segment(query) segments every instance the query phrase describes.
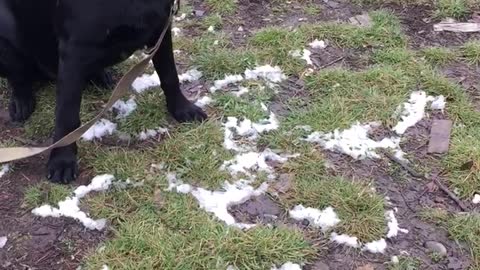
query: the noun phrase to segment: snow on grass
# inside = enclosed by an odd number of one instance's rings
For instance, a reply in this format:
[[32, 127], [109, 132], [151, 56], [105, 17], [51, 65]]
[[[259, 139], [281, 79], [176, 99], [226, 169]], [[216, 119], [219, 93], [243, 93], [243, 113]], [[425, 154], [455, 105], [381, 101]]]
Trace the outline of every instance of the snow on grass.
[[58, 208], [47, 205], [41, 206], [32, 210], [32, 214], [42, 217], [61, 217], [61, 216], [73, 218], [81, 222], [87, 229], [94, 230], [103, 230], [106, 225], [106, 219], [101, 219], [95, 220], [91, 218], [84, 212], [79, 209], [80, 199], [81, 199], [91, 192], [106, 191], [111, 185], [114, 178], [112, 175], [102, 175], [96, 176], [88, 186], [79, 186], [74, 192], [74, 196], [68, 197], [63, 201], [58, 202]]
[[132, 112], [136, 110], [137, 106], [137, 104], [135, 100], [135, 97], [131, 97], [128, 101], [119, 100], [112, 106], [112, 110], [114, 110], [117, 114], [116, 118], [119, 119], [125, 118], [131, 114]]
[[325, 231], [336, 226], [340, 221], [340, 220], [332, 207], [328, 207], [323, 210], [318, 209], [309, 207], [306, 208], [302, 205], [297, 205], [291, 210], [289, 212], [290, 217], [296, 220], [300, 221], [305, 219], [309, 221], [315, 228], [319, 228], [323, 231]]
[[159, 127], [161, 128], [153, 129], [149, 129], [145, 131], [140, 132], [138, 135], [138, 139], [141, 140], [145, 140], [156, 137], [156, 136], [164, 134], [168, 132], [168, 129]]
[[265, 182], [258, 188], [256, 189], [251, 186], [248, 181], [238, 181], [232, 184], [225, 182], [222, 190], [218, 191], [212, 191], [201, 188], [194, 189], [191, 193], [197, 200], [201, 208], [208, 212], [213, 214], [220, 220], [224, 222], [228, 225], [247, 229], [255, 225], [249, 224], [237, 223], [232, 215], [228, 211], [228, 207], [232, 205], [237, 205], [243, 203], [254, 196], [258, 196], [266, 192], [268, 186]]
[[344, 245], [355, 248], [359, 248], [361, 245], [357, 237], [350, 236], [346, 234], [344, 234], [338, 235], [337, 233], [333, 232], [331, 235], [330, 240], [338, 244]]
[[444, 110], [446, 102], [444, 97], [442, 96], [437, 97], [429, 96], [423, 91], [415, 91], [411, 93], [410, 98], [408, 102], [403, 103], [399, 109], [402, 109], [400, 116], [401, 119], [393, 129], [397, 134], [401, 135], [405, 133], [407, 129], [411, 127], [416, 125], [420, 120], [422, 120], [425, 114], [425, 109], [428, 102], [432, 102], [431, 108], [438, 110]]
[[277, 154], [273, 152], [269, 149], [266, 149], [262, 152], [251, 152], [243, 153], [236, 155], [234, 159], [230, 160], [224, 162], [220, 169], [229, 171], [229, 172], [233, 177], [242, 173], [247, 175], [251, 175], [250, 172], [266, 172], [272, 175], [274, 171], [272, 167], [267, 163], [274, 162], [283, 163], [287, 161], [290, 157], [296, 157], [296, 155], [286, 155], [282, 156]]
[[213, 85], [210, 89], [210, 92], [213, 93], [228, 86], [229, 85], [235, 84], [244, 80], [243, 76], [241, 75], [233, 75], [227, 74], [229, 75], [225, 75], [224, 79], [214, 81], [214, 87]]
[[338, 130], [329, 133], [315, 132], [311, 134], [304, 140], [309, 142], [318, 143], [324, 148], [328, 150], [341, 152], [350, 156], [355, 159], [376, 158], [381, 157], [374, 151], [378, 149], [399, 149], [400, 138], [385, 138], [381, 141], [375, 141], [369, 138], [368, 134], [369, 132], [375, 124], [369, 124], [361, 125], [360, 123], [356, 123], [349, 128], [342, 131]]
[[102, 270], [110, 270], [110, 269], [107, 265], [103, 265], [101, 269]]
[[179, 36], [181, 33], [181, 29], [177, 27], [174, 27], [170, 30], [173, 32], [174, 36]]
[[314, 49], [323, 49], [327, 47], [326, 43], [324, 42], [326, 41], [315, 39], [313, 42], [309, 43], [309, 46]]
[[207, 29], [208, 32], [213, 33], [215, 32], [215, 27], [212, 25], [208, 27], [210, 28]]
[[364, 250], [366, 250], [372, 253], [384, 253], [387, 247], [387, 243], [386, 243], [385, 239], [382, 238], [382, 239], [375, 241], [370, 242], [365, 244]]
[[188, 184], [184, 184], [182, 180], [178, 179], [176, 174], [172, 173], [168, 173], [166, 176], [167, 180], [169, 184], [168, 188], [165, 190], [170, 191], [175, 191], [178, 193], [187, 194], [191, 192], [193, 188], [192, 187], [192, 186]]
[[248, 80], [252, 80], [263, 79], [273, 83], [277, 83], [281, 82], [286, 79], [287, 79], [286, 75], [284, 74], [280, 67], [277, 66], [273, 67], [270, 65], [263, 65], [265, 66], [260, 66], [256, 67], [253, 69], [246, 69], [245, 74], [245, 78]]
[[290, 55], [293, 57], [305, 60], [307, 63], [307, 65], [313, 66], [313, 63], [311, 59], [311, 54], [312, 54], [309, 50], [305, 49], [301, 50], [295, 50], [290, 52]]
[[105, 136], [110, 135], [112, 135], [116, 130], [117, 126], [118, 125], [106, 119], [102, 119], [97, 122], [88, 130], [82, 135], [82, 139], [86, 141], [91, 141], [95, 139], [100, 139]]
[[204, 96], [202, 97], [195, 102], [195, 105], [201, 108], [204, 108], [209, 105], [213, 102], [213, 99], [211, 97], [207, 96]]
[[0, 173], [0, 178], [1, 178], [8, 172], [10, 168], [8, 164], [5, 164], [1, 166]]
[[388, 238], [396, 237], [397, 236], [399, 232], [406, 233], [408, 233], [408, 230], [400, 228], [398, 222], [396, 218], [393, 210], [390, 210], [386, 212], [386, 216], [388, 228], [387, 237]]
[[140, 77], [136, 78], [132, 85], [133, 88], [136, 93], [142, 93], [146, 90], [151, 88], [160, 86], [160, 80], [156, 71], [152, 74], [144, 74]]
[[176, 16], [175, 15], [174, 20], [178, 22], [178, 21], [182, 21], [183, 20], [187, 17], [186, 13], [182, 13], [180, 16]]
[[179, 79], [180, 83], [189, 82], [193, 82], [199, 80], [202, 76], [203, 75], [202, 72], [197, 69], [193, 68], [195, 69], [191, 69], [184, 73], [179, 75]]
[[0, 248], [1, 250], [4, 246], [5, 247], [6, 244], [8, 240], [9, 239], [5, 236], [1, 237], [0, 238]]
[[302, 270], [301, 266], [299, 264], [291, 263], [293, 262], [288, 262], [284, 264], [279, 268], [276, 268], [275, 266], [270, 269], [272, 270]]
[[472, 203], [475, 204], [480, 204], [480, 194], [475, 194], [472, 200]]

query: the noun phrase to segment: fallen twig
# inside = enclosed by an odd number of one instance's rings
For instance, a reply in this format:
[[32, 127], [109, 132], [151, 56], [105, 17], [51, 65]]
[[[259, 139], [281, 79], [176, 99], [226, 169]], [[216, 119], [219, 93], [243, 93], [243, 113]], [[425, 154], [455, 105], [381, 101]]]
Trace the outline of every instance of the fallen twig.
[[[463, 203], [453, 192], [449, 190], [449, 188], [439, 181], [438, 176], [440, 174], [436, 174], [434, 175], [433, 175], [431, 180], [445, 193], [460, 207], [462, 211], [468, 211], [468, 209]], [[391, 160], [397, 163], [407, 171], [413, 176], [417, 178], [421, 178], [428, 181], [429, 179], [423, 175], [417, 172], [412, 168], [405, 162], [404, 161], [399, 159], [393, 155], [387, 152], [383, 153]]]
[[346, 57], [340, 57], [320, 67], [319, 68], [319, 69], [323, 69], [335, 64], [343, 60]]

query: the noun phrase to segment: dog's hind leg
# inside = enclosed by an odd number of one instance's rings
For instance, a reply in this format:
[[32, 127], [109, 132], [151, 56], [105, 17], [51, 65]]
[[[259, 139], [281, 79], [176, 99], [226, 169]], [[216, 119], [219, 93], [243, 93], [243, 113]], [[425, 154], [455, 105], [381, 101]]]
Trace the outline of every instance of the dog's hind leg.
[[[168, 110], [178, 122], [193, 121], [203, 121], [208, 117], [203, 110], [192, 103], [183, 95], [180, 88], [180, 84], [174, 59], [172, 39], [171, 29], [169, 28], [166, 33], [159, 49], [153, 59], [154, 65], [161, 82], [161, 86], [165, 94]], [[155, 36], [152, 40], [149, 45], [153, 47], [159, 36]]]
[[34, 63], [28, 60], [28, 58], [24, 56], [6, 39], [0, 37], [0, 76], [7, 78], [9, 84], [12, 89], [12, 93], [9, 106], [9, 111], [12, 121], [21, 122], [27, 120], [33, 112], [35, 108], [35, 98], [33, 88], [32, 86], [35, 78], [35, 72]]

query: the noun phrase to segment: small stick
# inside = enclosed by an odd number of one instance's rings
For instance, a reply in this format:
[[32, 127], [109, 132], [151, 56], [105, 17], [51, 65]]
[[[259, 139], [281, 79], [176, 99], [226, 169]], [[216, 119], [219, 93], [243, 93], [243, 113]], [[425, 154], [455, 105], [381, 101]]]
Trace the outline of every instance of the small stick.
[[413, 176], [417, 178], [423, 178], [424, 176], [416, 171], [412, 168], [404, 161], [396, 157], [390, 153], [386, 152], [383, 153], [391, 160], [397, 163], [409, 173]]
[[339, 58], [338, 58], [320, 67], [319, 68], [319, 69], [323, 69], [335, 64], [343, 60], [346, 57], [341, 57]]
[[[447, 186], [440, 182], [438, 178], [438, 174], [437, 174], [432, 177], [432, 179], [436, 185], [452, 199], [462, 210], [463, 211], [468, 211], [468, 209], [463, 203], [453, 192], [449, 190]], [[388, 158], [397, 163], [407, 171], [413, 176], [415, 177], [424, 179], [428, 181], [429, 179], [417, 172], [403, 161], [399, 159], [393, 155], [387, 152], [383, 152]]]

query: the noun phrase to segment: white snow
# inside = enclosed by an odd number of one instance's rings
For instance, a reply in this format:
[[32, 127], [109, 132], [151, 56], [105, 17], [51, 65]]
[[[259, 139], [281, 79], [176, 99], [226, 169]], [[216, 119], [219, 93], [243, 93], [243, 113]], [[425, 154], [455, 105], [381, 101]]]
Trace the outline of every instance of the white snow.
[[181, 29], [177, 27], [174, 27], [170, 30], [173, 32], [174, 36], [179, 36], [181, 32]]
[[475, 194], [472, 200], [472, 203], [475, 204], [480, 204], [480, 194]]
[[309, 47], [316, 49], [323, 49], [327, 47], [326, 43], [324, 42], [326, 41], [316, 39], [308, 45], [311, 46]]
[[238, 83], [244, 79], [242, 75], [233, 75], [227, 74], [229, 75], [225, 75], [224, 79], [214, 81], [214, 87], [213, 85], [210, 89], [210, 92], [214, 93], [215, 92], [218, 90], [222, 89], [229, 85]]
[[195, 69], [191, 69], [184, 73], [179, 75], [179, 79], [180, 83], [197, 81], [198, 80], [203, 76], [202, 72], [197, 69], [193, 68]]
[[146, 90], [151, 88], [160, 86], [160, 80], [157, 73], [155, 72], [152, 74], [145, 74], [140, 77], [136, 78], [134, 82], [133, 81], [132, 86], [135, 92], [140, 93], [144, 92]]
[[302, 205], [296, 205], [293, 209], [289, 211], [290, 217], [296, 220], [302, 220], [306, 219], [316, 228], [320, 228], [325, 231], [337, 225], [340, 221], [340, 220], [332, 207], [328, 207], [323, 210], [318, 209], [309, 207], [306, 208]]
[[399, 232], [406, 233], [408, 233], [408, 230], [400, 228], [397, 220], [394, 214], [394, 210], [390, 210], [386, 212], [386, 217], [388, 224], [388, 229], [387, 238], [397, 237], [395, 236], [397, 236]]
[[58, 202], [58, 208], [46, 205], [33, 209], [32, 214], [43, 217], [59, 217], [61, 216], [73, 218], [81, 222], [87, 229], [94, 230], [103, 230], [106, 224], [106, 219], [92, 220], [85, 212], [81, 211], [79, 207], [80, 199], [84, 197], [89, 193], [93, 191], [104, 191], [108, 189], [112, 183], [114, 176], [105, 174], [107, 175], [102, 175], [96, 176], [88, 186], [79, 186], [74, 192], [74, 196], [68, 197], [63, 201]]
[[307, 49], [303, 49], [302, 51], [298, 50], [291, 51], [290, 54], [292, 56], [296, 58], [302, 59], [306, 61], [307, 63], [307, 65], [313, 65], [313, 63], [310, 57], [312, 53]]
[[290, 156], [283, 157], [273, 152], [269, 149], [265, 149], [262, 153], [254, 152], [249, 152], [236, 155], [234, 159], [227, 161], [225, 161], [221, 168], [229, 171], [231, 175], [236, 175], [242, 173], [250, 175], [249, 171], [262, 171], [272, 173], [273, 169], [267, 164], [268, 161], [272, 162], [276, 162], [283, 163], [287, 161]]
[[236, 96], [239, 97], [240, 97], [245, 94], [249, 92], [249, 88], [241, 86], [240, 86], [238, 91], [232, 93]]
[[115, 131], [117, 127], [117, 124], [113, 123], [110, 121], [106, 119], [102, 119], [97, 122], [86, 132], [82, 135], [82, 139], [86, 141], [91, 141], [96, 138], [96, 139], [100, 139], [105, 136], [110, 135], [112, 135]]
[[372, 253], [384, 253], [387, 247], [387, 243], [386, 243], [385, 239], [382, 238], [382, 239], [375, 241], [370, 242], [366, 244], [365, 245], [364, 250], [366, 250]]
[[213, 102], [213, 99], [211, 97], [207, 96], [204, 96], [202, 97], [195, 102], [195, 105], [201, 108], [203, 108], [207, 106]]
[[213, 33], [215, 32], [215, 28], [212, 24], [207, 30], [208, 32]]
[[193, 190], [192, 186], [188, 184], [184, 184], [182, 180], [178, 179], [176, 174], [172, 173], [168, 173], [166, 176], [167, 180], [169, 184], [168, 188], [165, 190], [170, 191], [176, 190], [177, 193], [187, 194], [191, 192]]
[[107, 265], [103, 265], [101, 270], [110, 270], [110, 269]]
[[8, 164], [5, 164], [1, 166], [0, 173], [0, 178], [2, 178], [9, 170], [10, 169]]
[[244, 31], [244, 29], [241, 25], [237, 30], [237, 31], [242, 32]]
[[393, 129], [397, 134], [401, 135], [405, 133], [407, 129], [411, 127], [416, 125], [420, 120], [422, 120], [425, 114], [425, 109], [428, 102], [432, 102], [431, 108], [437, 110], [444, 110], [446, 102], [444, 97], [442, 96], [435, 97], [431, 96], [427, 96], [424, 91], [415, 91], [411, 93], [409, 101], [404, 103], [398, 108], [402, 110], [400, 114], [401, 119]]
[[135, 101], [135, 97], [131, 97], [128, 101], [118, 100], [111, 108], [117, 112], [117, 117], [115, 118], [120, 119], [125, 118], [130, 115], [133, 111], [135, 111], [137, 107], [137, 103]]
[[339, 244], [344, 245], [355, 248], [359, 248], [361, 245], [357, 237], [350, 236], [346, 234], [344, 234], [338, 235], [337, 233], [333, 232], [330, 239], [331, 241]]
[[191, 193], [197, 200], [201, 208], [210, 213], [212, 213], [220, 220], [231, 226], [242, 228], [249, 228], [253, 225], [247, 224], [237, 223], [232, 215], [227, 210], [229, 206], [243, 203], [252, 197], [261, 195], [267, 190], [268, 186], [265, 182], [257, 189], [254, 188], [248, 184], [248, 181], [237, 181], [236, 183], [232, 184], [225, 182], [222, 191], [212, 191], [201, 188], [194, 189]]
[[399, 264], [400, 261], [399, 260], [398, 256], [392, 256], [391, 258], [391, 262], [394, 264]]
[[275, 266], [270, 269], [272, 270], [302, 270], [301, 266], [299, 264], [291, 263], [293, 262], [288, 262], [284, 264], [279, 268], [276, 268]]
[[184, 13], [182, 13], [181, 16], [175, 16], [174, 20], [177, 21], [182, 21], [183, 20], [188, 16]]
[[9, 239], [5, 236], [1, 237], [0, 238], [0, 248], [1, 250], [4, 246], [5, 247], [6, 244], [8, 240]]
[[256, 67], [253, 69], [247, 69], [245, 72], [245, 78], [248, 80], [256, 80], [260, 78], [261, 78], [273, 83], [278, 83], [288, 78], [286, 76], [282, 71], [281, 68], [277, 66], [273, 67], [270, 65], [263, 65], [265, 66], [260, 66]]
[[341, 131], [337, 129], [333, 132], [328, 133], [314, 132], [305, 139], [304, 140], [309, 142], [318, 143], [324, 148], [328, 150], [341, 152], [350, 156], [355, 159], [374, 158], [379, 158], [379, 155], [374, 151], [380, 148], [387, 149], [399, 149], [400, 138], [385, 138], [381, 141], [375, 141], [369, 138], [368, 134], [374, 124], [369, 124], [361, 125], [360, 123], [356, 123], [348, 129]]
[[436, 110], [444, 110], [446, 105], [445, 97], [443, 95], [439, 95], [441, 96], [434, 97], [431, 104], [431, 109]]
[[149, 129], [145, 131], [143, 131], [139, 133], [138, 138], [140, 140], [146, 140], [157, 136], [158, 135], [164, 134], [168, 132], [168, 129], [159, 127], [161, 128], [153, 129]]

